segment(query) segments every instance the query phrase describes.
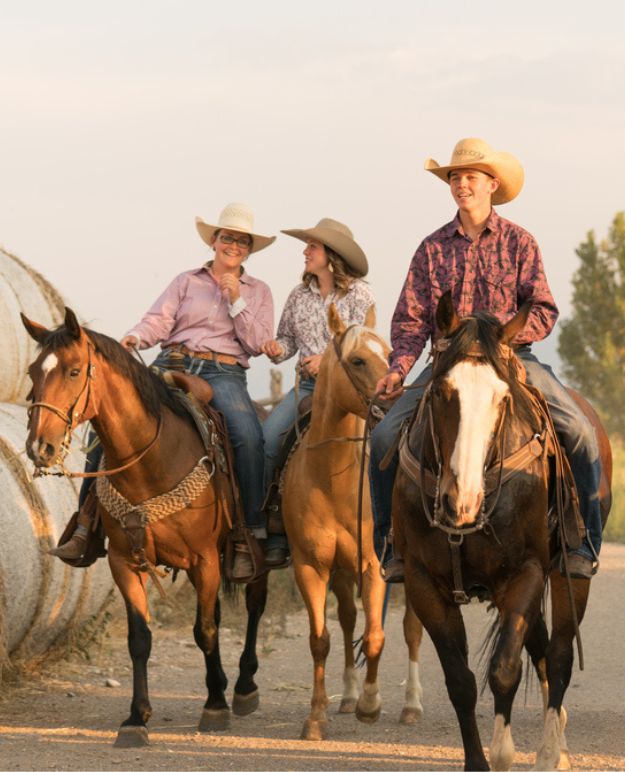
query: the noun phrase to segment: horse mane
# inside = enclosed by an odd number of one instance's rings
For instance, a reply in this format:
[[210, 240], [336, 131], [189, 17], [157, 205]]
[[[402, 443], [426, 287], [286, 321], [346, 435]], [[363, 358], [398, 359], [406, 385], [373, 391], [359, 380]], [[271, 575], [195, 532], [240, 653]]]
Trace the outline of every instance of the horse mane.
[[[147, 366], [136, 359], [129, 353], [114, 339], [102, 333], [83, 327], [83, 331], [94, 345], [96, 352], [103, 356], [110, 366], [135, 387], [146, 411], [154, 417], [159, 418], [163, 406], [168, 408], [177, 415], [188, 420], [189, 414], [178, 398], [170, 390], [159, 376]], [[43, 345], [54, 351], [64, 348], [76, 343], [76, 338], [64, 325], [54, 330], [45, 338]]]
[[515, 410], [523, 422], [533, 424], [534, 409], [530, 398], [519, 382], [512, 360], [502, 357], [500, 346], [502, 325], [496, 317], [486, 312], [478, 312], [462, 319], [459, 327], [449, 338], [449, 346], [441, 352], [435, 361], [432, 375], [433, 379], [443, 376], [459, 361], [465, 358], [478, 344], [482, 354], [478, 359], [491, 366], [499, 378], [507, 384], [511, 394]]

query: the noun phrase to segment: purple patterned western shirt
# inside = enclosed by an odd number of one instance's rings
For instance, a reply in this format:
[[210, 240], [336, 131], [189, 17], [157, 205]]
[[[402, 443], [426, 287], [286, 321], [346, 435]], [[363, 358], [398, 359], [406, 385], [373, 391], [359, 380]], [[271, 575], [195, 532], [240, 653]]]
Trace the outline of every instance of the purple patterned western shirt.
[[418, 248], [413, 258], [391, 322], [391, 341], [393, 349], [389, 359], [389, 371], [399, 373], [404, 379], [421, 354], [429, 338], [436, 336], [435, 316], [438, 300], [445, 291], [451, 290], [455, 308], [461, 317], [477, 311], [488, 311], [504, 323], [512, 317], [525, 300], [532, 298], [534, 302], [526, 327], [515, 339], [515, 345], [526, 344], [543, 339], [550, 333], [558, 316], [558, 310], [547, 282], [539, 248], [534, 238], [521, 227], [499, 216], [493, 209], [482, 232], [473, 243], [463, 231], [459, 216], [426, 238]]

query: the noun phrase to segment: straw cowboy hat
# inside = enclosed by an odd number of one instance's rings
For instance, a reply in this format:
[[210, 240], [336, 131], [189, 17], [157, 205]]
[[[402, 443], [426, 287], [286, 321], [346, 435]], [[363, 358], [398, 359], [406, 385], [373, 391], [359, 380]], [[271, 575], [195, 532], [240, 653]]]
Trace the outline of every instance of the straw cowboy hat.
[[358, 276], [365, 276], [368, 271], [368, 263], [364, 252], [354, 240], [352, 232], [346, 225], [330, 218], [322, 218], [313, 228], [305, 229], [296, 229], [282, 230], [281, 232], [305, 242], [312, 241], [317, 241], [328, 247], [339, 255]]
[[450, 172], [457, 169], [470, 168], [483, 171], [499, 180], [499, 187], [492, 196], [492, 204], [502, 204], [513, 200], [521, 190], [524, 180], [524, 171], [520, 163], [515, 157], [508, 153], [493, 150], [484, 140], [476, 138], [466, 138], [459, 140], [453, 150], [450, 163], [445, 166], [440, 166], [437, 162], [430, 158], [426, 160], [424, 168], [448, 183]]
[[270, 237], [261, 235], [254, 232], [254, 217], [250, 208], [243, 203], [229, 203], [222, 211], [217, 225], [212, 225], [205, 222], [199, 217], [195, 218], [196, 227], [200, 236], [207, 244], [212, 245], [213, 238], [217, 230], [229, 230], [250, 235], [254, 241], [249, 253], [258, 251], [272, 244], [275, 240], [275, 236]]

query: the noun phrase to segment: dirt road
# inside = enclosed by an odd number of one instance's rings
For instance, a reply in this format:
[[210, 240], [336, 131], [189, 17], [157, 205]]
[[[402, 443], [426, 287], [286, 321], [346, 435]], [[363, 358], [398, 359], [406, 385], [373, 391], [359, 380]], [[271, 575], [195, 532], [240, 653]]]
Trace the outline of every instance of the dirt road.
[[[196, 729], [205, 696], [201, 656], [192, 641], [190, 613], [167, 624], [156, 623], [150, 673], [153, 714], [150, 724], [150, 746], [142, 750], [119, 750], [112, 746], [119, 723], [127, 716], [132, 691], [121, 606], [113, 608], [118, 620], [90, 662], [79, 658], [49, 666], [36, 678], [16, 688], [4, 688], [0, 708], [0, 769], [247, 769], [300, 770], [321, 769], [460, 769], [463, 757], [456, 720], [446, 694], [441, 669], [429, 639], [423, 641], [421, 664], [425, 714], [419, 723], [411, 728], [398, 725], [407, 666], [401, 626], [401, 607], [396, 603], [390, 610], [382, 669], [383, 714], [376, 725], [359, 724], [353, 716], [335, 714], [341, 683], [342, 660], [336, 615], [330, 611], [333, 648], [329, 657], [328, 686], [332, 698], [328, 739], [324, 744], [298, 741], [310, 698], [311, 665], [308, 649], [308, 625], [302, 610], [286, 616], [276, 612], [263, 624], [259, 649], [261, 708], [246, 718], [233, 717], [229, 731], [200, 735]], [[586, 660], [586, 671], [575, 670], [566, 703], [569, 712], [568, 739], [575, 769], [625, 769], [625, 678], [623, 664], [625, 632], [625, 546], [605, 545], [600, 574], [594, 579], [589, 609], [582, 628]], [[517, 749], [515, 768], [528, 768], [533, 762], [541, 731], [541, 700], [535, 681], [527, 690], [521, 685], [513, 716], [513, 734]], [[223, 623], [221, 648], [232, 686], [242, 640], [236, 612], [230, 611]], [[472, 651], [475, 655], [488, 620], [484, 606], [471, 605], [465, 612]], [[487, 691], [480, 699], [478, 710], [483, 743], [489, 745], [492, 726], [492, 702]], [[120, 687], [106, 687], [107, 678], [120, 682]]]

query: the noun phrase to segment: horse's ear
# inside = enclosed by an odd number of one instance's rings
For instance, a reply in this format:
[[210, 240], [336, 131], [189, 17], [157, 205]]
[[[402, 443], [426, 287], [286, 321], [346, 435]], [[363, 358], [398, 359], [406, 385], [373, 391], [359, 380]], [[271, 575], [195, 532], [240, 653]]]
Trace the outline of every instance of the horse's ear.
[[64, 325], [69, 333], [73, 337], [78, 340], [81, 336], [82, 332], [80, 325], [73, 311], [69, 307], [65, 307], [65, 314]]
[[512, 319], [511, 319], [502, 327], [501, 338], [501, 342], [507, 344], [511, 343], [516, 336], [518, 334], [523, 330], [526, 324], [533, 305], [533, 299], [528, 299], [523, 304], [519, 310]]
[[445, 338], [451, 335], [457, 328], [460, 322], [459, 318], [454, 307], [450, 289], [440, 297], [437, 307], [436, 314], [436, 321], [438, 329]]
[[331, 303], [329, 307], [328, 314], [328, 320], [329, 328], [333, 335], [340, 335], [345, 331], [346, 327], [339, 315], [334, 303]]
[[19, 313], [23, 324], [29, 335], [38, 343], [42, 346], [50, 331], [42, 325], [32, 321], [21, 312]]
[[368, 308], [365, 317], [364, 322], [364, 326], [371, 329], [375, 329], [376, 323], [376, 313], [375, 304], [371, 304]]

